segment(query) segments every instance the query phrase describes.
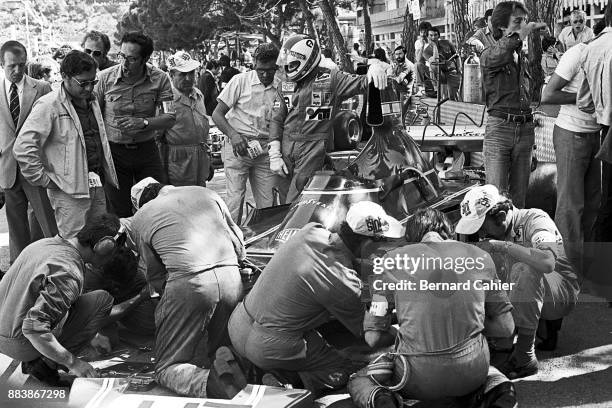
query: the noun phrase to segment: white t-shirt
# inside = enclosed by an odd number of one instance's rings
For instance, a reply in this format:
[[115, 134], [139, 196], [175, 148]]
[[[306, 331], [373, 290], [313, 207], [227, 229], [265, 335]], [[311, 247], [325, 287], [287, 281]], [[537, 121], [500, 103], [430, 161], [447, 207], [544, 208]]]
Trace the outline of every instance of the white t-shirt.
[[[580, 42], [565, 52], [561, 58], [555, 70], [555, 74], [570, 82], [561, 90], [571, 93], [577, 93], [584, 77], [581, 67], [581, 55], [583, 50], [587, 45]], [[555, 122], [556, 125], [564, 129], [575, 132], [597, 132], [601, 127], [597, 122], [595, 116], [584, 112], [578, 109], [577, 105], [575, 104], [565, 104], [561, 106], [558, 116]]]

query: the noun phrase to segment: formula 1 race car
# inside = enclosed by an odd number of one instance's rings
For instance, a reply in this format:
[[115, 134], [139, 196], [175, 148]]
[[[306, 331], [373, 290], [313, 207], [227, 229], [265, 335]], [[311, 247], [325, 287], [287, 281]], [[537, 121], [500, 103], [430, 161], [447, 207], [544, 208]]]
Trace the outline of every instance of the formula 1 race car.
[[447, 179], [441, 179], [434, 168], [425, 158], [402, 124], [400, 103], [396, 99], [395, 82], [390, 80], [390, 84], [383, 93], [371, 88], [368, 97], [368, 123], [372, 125], [373, 134], [360, 152], [354, 151], [331, 153], [328, 169], [318, 172], [308, 180], [303, 180], [305, 186], [299, 198], [294, 203], [250, 211], [243, 226], [249, 262], [258, 267], [265, 266], [278, 247], [309, 222], [319, 222], [331, 231], [340, 226], [351, 203], [367, 200], [381, 204], [387, 213], [404, 223], [415, 210], [424, 207], [438, 208], [448, 214], [453, 221], [459, 219], [459, 205], [464, 195], [482, 179], [478, 173], [463, 173]]
[[[373, 134], [361, 151], [353, 150], [329, 153], [327, 169], [317, 172], [312, 178], [303, 180], [304, 186], [302, 193], [295, 202], [262, 209], [251, 209], [242, 225], [249, 262], [258, 268], [264, 267], [273, 255], [276, 249], [309, 222], [318, 222], [331, 230], [338, 228], [352, 203], [368, 200], [378, 203], [391, 215], [404, 224], [417, 209], [426, 207], [438, 209], [446, 213], [454, 223], [460, 218], [459, 206], [465, 194], [473, 187], [484, 182], [484, 171], [466, 168], [453, 172], [446, 172], [442, 178], [421, 151], [402, 123], [401, 107], [395, 82], [390, 80], [387, 90], [380, 92], [371, 86], [368, 93], [367, 122], [372, 126]], [[528, 206], [554, 208], [548, 201], [554, 200], [554, 184], [549, 167], [544, 166], [533, 173], [529, 189], [538, 193], [528, 195], [532, 201]]]

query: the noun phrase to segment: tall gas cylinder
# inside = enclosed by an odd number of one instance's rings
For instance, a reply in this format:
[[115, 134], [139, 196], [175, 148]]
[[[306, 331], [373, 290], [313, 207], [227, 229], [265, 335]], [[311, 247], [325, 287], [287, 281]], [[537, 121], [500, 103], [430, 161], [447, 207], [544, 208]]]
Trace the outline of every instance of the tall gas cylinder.
[[463, 82], [463, 102], [482, 104], [484, 99], [483, 97], [482, 76], [479, 58], [473, 53], [465, 59], [463, 74], [464, 75]]

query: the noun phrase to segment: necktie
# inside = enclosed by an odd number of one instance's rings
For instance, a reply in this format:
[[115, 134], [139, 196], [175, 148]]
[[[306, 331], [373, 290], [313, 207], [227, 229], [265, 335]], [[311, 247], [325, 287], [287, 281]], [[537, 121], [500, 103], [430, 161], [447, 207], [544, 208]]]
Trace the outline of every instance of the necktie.
[[18, 121], [20, 112], [19, 99], [16, 83], [12, 83], [10, 89], [10, 102], [9, 106], [12, 118], [15, 126], [17, 126]]

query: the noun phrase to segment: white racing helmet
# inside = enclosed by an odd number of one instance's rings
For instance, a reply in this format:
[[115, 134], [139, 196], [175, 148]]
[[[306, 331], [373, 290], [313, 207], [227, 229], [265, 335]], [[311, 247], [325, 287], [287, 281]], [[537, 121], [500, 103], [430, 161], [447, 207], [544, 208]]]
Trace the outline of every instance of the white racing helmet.
[[299, 81], [305, 77], [317, 67], [321, 59], [320, 47], [314, 39], [304, 34], [296, 34], [288, 38], [284, 43], [279, 56], [277, 63], [284, 68], [287, 78], [292, 81]]

